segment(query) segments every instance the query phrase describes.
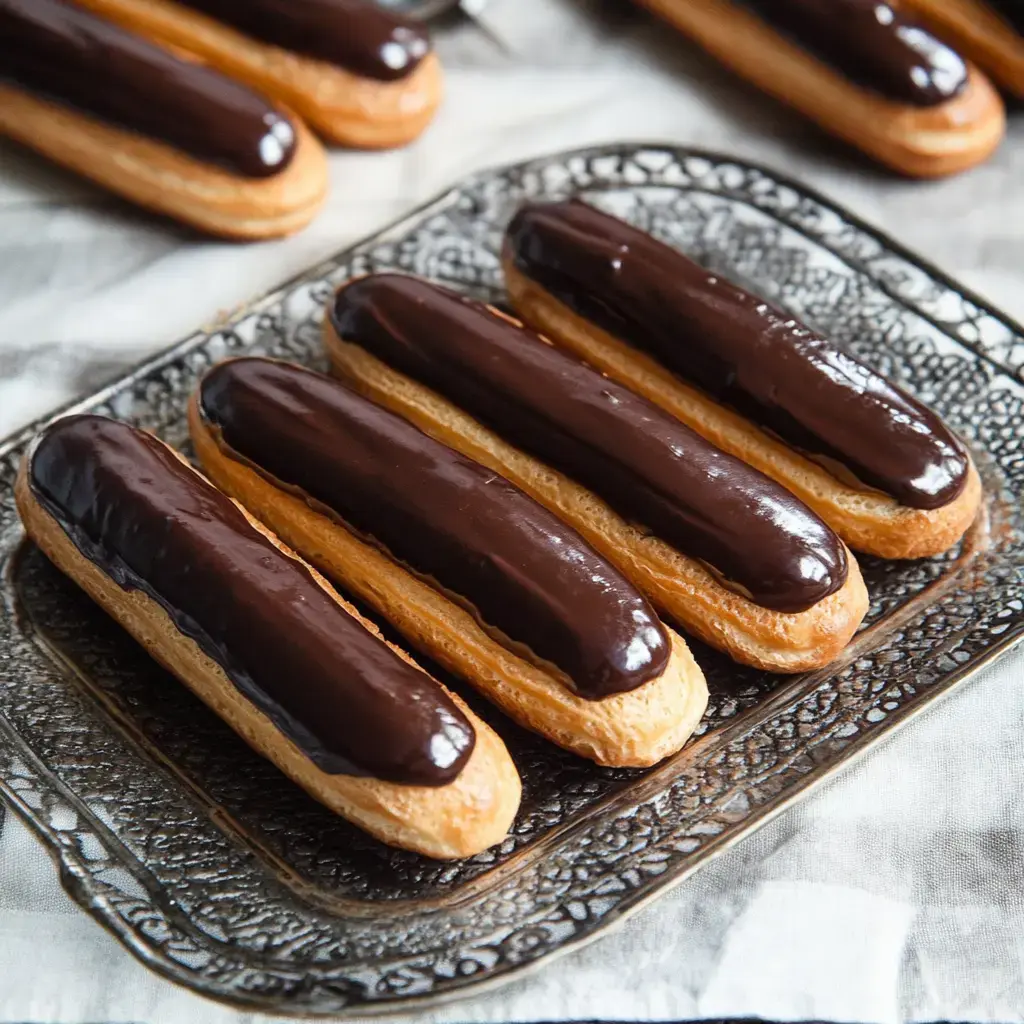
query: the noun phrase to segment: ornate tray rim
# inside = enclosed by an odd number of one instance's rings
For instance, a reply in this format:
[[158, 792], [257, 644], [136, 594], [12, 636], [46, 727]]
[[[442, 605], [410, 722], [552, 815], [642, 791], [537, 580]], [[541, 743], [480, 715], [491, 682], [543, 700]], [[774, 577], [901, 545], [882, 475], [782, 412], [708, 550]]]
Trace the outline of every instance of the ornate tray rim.
[[[88, 395], [69, 402], [0, 440], [0, 460], [24, 446], [43, 426], [59, 416], [99, 405], [133, 382], [176, 361], [226, 325], [273, 305], [302, 283], [322, 276], [343, 259], [448, 207], [463, 191], [504, 174], [580, 159], [626, 158], [647, 152], [663, 154], [679, 162], [696, 159], [760, 174], [771, 182], [809, 200], [879, 246], [885, 254], [902, 260], [1017, 336], [1024, 336], [1023, 327], [924, 259], [808, 185], [762, 164], [700, 148], [657, 142], [632, 142], [574, 149], [476, 171], [378, 231], [297, 274], [265, 294], [233, 310], [138, 364]], [[370, 1016], [412, 1011], [488, 992], [596, 939], [687, 878], [706, 863], [790, 807], [836, 773], [851, 764], [1023, 640], [1023, 627], [992, 642], [983, 654], [949, 672], [920, 695], [850, 741], [838, 754], [814, 767], [719, 838], [711, 839], [692, 862], [686, 861], [648, 891], [616, 903], [595, 926], [558, 943], [538, 957], [506, 965], [487, 976], [430, 994], [389, 996], [379, 1001], [344, 1003], [345, 1016]], [[200, 995], [242, 1008], [310, 1017], [339, 1013], [339, 1009], [300, 1008], [222, 990], [201, 980], [136, 931], [90, 887], [90, 868], [59, 841], [58, 830], [35, 813], [1, 777], [0, 790], [10, 807], [43, 844], [58, 869], [61, 884], [69, 896], [149, 968]], [[812, 692], [815, 673], [794, 686], [782, 685], [756, 707], [712, 734], [718, 743], [733, 732], [747, 731], [805, 691]], [[958, 343], [1017, 383], [1024, 381], [1024, 370], [1008, 368], [968, 339], [959, 338]], [[900, 303], [906, 303], [863, 263], [848, 254], [828, 250], [853, 269], [867, 273], [881, 290]], [[13, 744], [30, 763], [35, 757], [8, 721], [0, 715], [0, 739]], [[624, 795], [615, 793], [593, 809], [603, 818], [610, 815]], [[52, 788], [63, 788], [63, 783], [41, 763], [33, 768]], [[904, 607], [910, 612], [933, 599], [930, 587]], [[870, 638], [871, 629], [857, 639], [844, 661], [851, 661]], [[942, 324], [918, 308], [916, 313], [942, 331]], [[779, 221], [805, 235], [806, 230], [776, 214]], [[701, 749], [711, 736], [698, 739], [690, 749]], [[7, 577], [12, 573], [13, 558], [4, 569]]]

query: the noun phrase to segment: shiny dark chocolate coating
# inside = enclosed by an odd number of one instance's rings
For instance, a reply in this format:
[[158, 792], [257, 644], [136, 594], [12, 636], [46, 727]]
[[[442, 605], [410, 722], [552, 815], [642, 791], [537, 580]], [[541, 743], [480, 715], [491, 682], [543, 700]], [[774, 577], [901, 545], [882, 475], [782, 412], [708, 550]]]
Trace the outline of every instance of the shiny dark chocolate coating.
[[361, 76], [384, 81], [398, 80], [411, 74], [430, 50], [429, 37], [421, 24], [383, 9], [372, 0], [178, 0], [186, 5], [228, 24], [261, 41], [345, 68]]
[[954, 98], [965, 88], [968, 77], [967, 65], [956, 52], [885, 3], [878, 0], [735, 0], [854, 82], [891, 100], [921, 107], [935, 106]]
[[1020, 33], [1024, 33], [1024, 0], [986, 0], [989, 6], [1005, 19]]
[[530, 204], [519, 209], [508, 230], [505, 243], [517, 269], [586, 320], [655, 357], [669, 369], [812, 457], [823, 456], [846, 467], [858, 480], [913, 508], [936, 509], [953, 500], [965, 486], [969, 466], [963, 447], [933, 412], [807, 327], [641, 231], [578, 200], [549, 204]]
[[238, 359], [214, 368], [201, 383], [200, 408], [227, 456], [242, 459], [276, 483], [299, 492], [316, 510], [332, 515], [475, 613], [484, 627], [558, 668], [582, 697], [595, 699], [634, 689], [663, 672], [670, 653], [668, 639], [652, 608], [636, 589], [567, 525], [502, 477], [424, 434], [411, 424], [332, 379], [289, 364], [260, 359]]
[[458, 775], [474, 748], [475, 731], [454, 703], [426, 674], [406, 663], [344, 610], [318, 585], [304, 565], [280, 552], [268, 539], [251, 527], [237, 507], [154, 438], [123, 423], [96, 416], [75, 416], [58, 421], [45, 432], [31, 459], [30, 482], [34, 494], [82, 553], [126, 590], [140, 590], [162, 605], [177, 627], [223, 668], [236, 687], [326, 773], [370, 776], [383, 781], [428, 786], [445, 785]]
[[538, 336], [498, 317], [480, 305], [427, 282], [396, 275], [377, 275], [343, 287], [330, 314], [338, 335], [363, 347], [394, 368], [436, 390], [510, 441], [600, 494], [613, 508], [686, 554], [703, 560], [729, 581], [748, 591], [757, 604], [781, 611], [802, 611], [840, 588], [848, 575], [845, 549], [829, 528], [810, 510], [781, 486], [715, 447], [662, 410], [541, 340]]
[[292, 161], [297, 141], [293, 125], [261, 96], [212, 69], [182, 59], [74, 5], [57, 0], [0, 0], [0, 80], [140, 135], [167, 143], [200, 161], [248, 178], [263, 178], [278, 174]]

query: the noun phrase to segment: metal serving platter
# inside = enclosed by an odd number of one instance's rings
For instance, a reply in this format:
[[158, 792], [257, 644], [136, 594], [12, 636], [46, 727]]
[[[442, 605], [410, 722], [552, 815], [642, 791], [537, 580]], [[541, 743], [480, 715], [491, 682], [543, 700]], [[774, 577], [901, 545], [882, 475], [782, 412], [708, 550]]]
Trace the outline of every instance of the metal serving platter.
[[234, 352], [265, 352], [320, 367], [319, 324], [323, 303], [341, 281], [374, 269], [396, 268], [422, 274], [500, 303], [503, 299], [498, 255], [502, 229], [519, 199], [582, 194], [807, 318], [942, 412], [971, 444], [988, 489], [987, 509], [959, 549], [944, 557], [907, 563], [861, 560], [873, 601], [867, 624], [842, 659], [828, 669], [790, 679], [743, 669], [695, 643], [713, 694], [700, 736], [679, 755], [651, 771], [601, 770], [485, 713], [505, 737], [524, 779], [524, 802], [513, 832], [500, 848], [461, 863], [439, 863], [379, 845], [318, 806], [236, 738], [24, 541], [11, 493], [19, 458], [39, 423], [0, 445], [0, 792], [51, 851], [70, 895], [150, 967], [200, 993], [254, 1008], [292, 1014], [403, 1010], [499, 981], [596, 936], [778, 812], [1016, 642], [1024, 632], [1024, 450], [1024, 337], [1006, 318], [828, 201], [765, 169], [707, 153], [646, 144], [572, 152], [472, 176], [414, 214], [177, 346], [75, 406], [135, 421], [179, 446], [186, 442], [185, 404], [201, 372]]

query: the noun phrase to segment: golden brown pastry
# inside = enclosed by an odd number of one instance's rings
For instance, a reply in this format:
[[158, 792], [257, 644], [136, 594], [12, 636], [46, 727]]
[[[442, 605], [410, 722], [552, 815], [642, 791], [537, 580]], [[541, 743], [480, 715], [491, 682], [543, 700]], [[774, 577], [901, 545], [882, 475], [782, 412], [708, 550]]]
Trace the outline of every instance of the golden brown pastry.
[[1005, 113], [1000, 98], [983, 73], [963, 62], [955, 53], [902, 18], [896, 5], [868, 0], [638, 0], [748, 81], [797, 110], [827, 130], [902, 173], [916, 177], [935, 177], [959, 172], [983, 162], [997, 147], [1005, 132]]
[[828, 663], [843, 649], [865, 615], [868, 597], [856, 562], [828, 527], [798, 500], [766, 477], [714, 447], [662, 411], [488, 309], [425, 281], [382, 273], [348, 283], [336, 295], [325, 324], [325, 342], [334, 370], [349, 384], [449, 446], [503, 475], [570, 524], [671, 618], [738, 661], [776, 672], [797, 672]]
[[444, 92], [440, 63], [420, 26], [382, 9], [370, 0], [286, 0], [185, 0], [79, 0], [84, 6], [154, 39], [190, 51], [225, 72], [276, 99], [301, 115], [327, 142], [370, 149], [402, 146], [419, 136], [433, 118]]
[[1003, 89], [1019, 98], [1024, 95], [1024, 9], [1017, 0], [901, 0], [901, 6], [983, 69]]
[[16, 488], [18, 508], [27, 532], [47, 556], [253, 747], [322, 803], [385, 842], [439, 858], [469, 857], [502, 840], [511, 824], [520, 799], [520, 779], [502, 742], [488, 727], [398, 648], [390, 646], [327, 582], [159, 440], [126, 424], [96, 416], [71, 416], [46, 429], [22, 462]]
[[941, 553], [956, 543], [976, 517], [981, 501], [981, 482], [967, 450], [932, 411], [805, 326], [640, 231], [580, 201], [528, 205], [520, 209], [507, 232], [503, 263], [508, 290], [518, 314], [547, 337], [666, 410], [715, 444], [772, 477], [808, 504], [853, 548], [886, 558], [917, 558]]
[[265, 359], [237, 359], [216, 366], [204, 378], [190, 408], [190, 427], [196, 453], [209, 476], [318, 568], [382, 614], [415, 647], [469, 683], [520, 723], [563, 747], [608, 766], [649, 766], [680, 749], [698, 723], [708, 700], [707, 686], [684, 641], [661, 624], [643, 596], [573, 530], [495, 473], [430, 438], [404, 420], [331, 379], [293, 365]]

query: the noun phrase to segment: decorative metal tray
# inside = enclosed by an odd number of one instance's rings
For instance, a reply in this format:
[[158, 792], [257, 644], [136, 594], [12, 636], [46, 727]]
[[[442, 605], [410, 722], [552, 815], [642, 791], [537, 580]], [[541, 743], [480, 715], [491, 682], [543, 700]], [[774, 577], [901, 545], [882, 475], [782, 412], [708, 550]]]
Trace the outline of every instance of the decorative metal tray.
[[971, 444], [987, 485], [987, 511], [959, 549], [943, 558], [898, 564], [862, 559], [873, 602], [867, 625], [838, 664], [796, 679], [742, 669], [695, 643], [713, 693], [702, 733], [683, 753], [649, 772], [601, 770], [483, 712], [505, 736], [524, 779], [524, 803], [512, 834], [499, 849], [449, 865], [384, 848], [325, 811], [254, 754], [24, 542], [11, 493], [19, 458], [38, 423], [0, 446], [0, 791], [53, 853], [69, 894], [150, 967], [206, 995], [269, 1011], [305, 1014], [404, 1009], [497, 981], [592, 938], [779, 811], [1019, 639], [1024, 631], [1024, 450], [1024, 338], [1008, 320], [826, 200], [763, 169], [711, 154], [652, 145], [614, 147], [560, 155], [474, 176], [408, 218], [257, 301], [214, 330], [199, 333], [78, 405], [134, 421], [179, 445], [186, 443], [185, 402], [204, 369], [232, 352], [265, 352], [320, 366], [318, 312], [336, 284], [372, 269], [402, 268], [502, 302], [498, 252], [503, 227], [520, 199], [581, 193], [811, 320], [942, 412]]

